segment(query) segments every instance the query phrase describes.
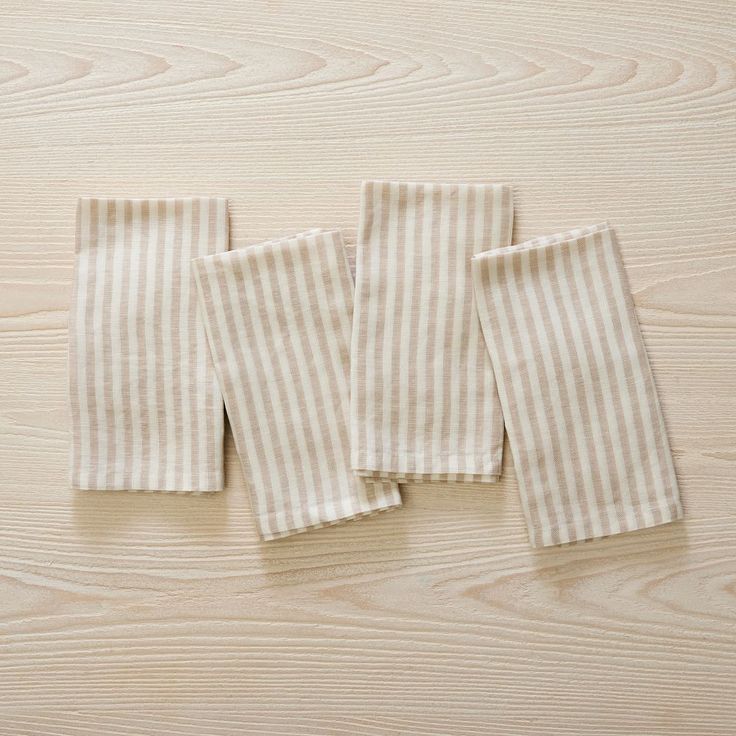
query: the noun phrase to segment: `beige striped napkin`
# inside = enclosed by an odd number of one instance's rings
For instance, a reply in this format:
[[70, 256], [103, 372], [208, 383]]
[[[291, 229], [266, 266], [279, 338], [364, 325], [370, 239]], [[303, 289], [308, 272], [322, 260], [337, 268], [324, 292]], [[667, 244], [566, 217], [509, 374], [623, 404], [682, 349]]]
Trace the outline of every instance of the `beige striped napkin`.
[[352, 465], [358, 474], [398, 479], [496, 481], [501, 470], [503, 422], [491, 364], [481, 336], [472, 290], [470, 261], [473, 254], [510, 244], [512, 224], [512, 190], [509, 186], [486, 184], [444, 184], [367, 181], [362, 186], [356, 274], [356, 299], [351, 357], [351, 415]]
[[190, 259], [228, 249], [228, 220], [226, 199], [111, 199], [81, 198], [78, 204], [75, 276], [69, 322], [69, 370], [72, 435], [70, 459], [72, 487], [80, 489], [117, 489], [177, 491], [215, 491], [223, 488], [223, 403], [207, 348], [203, 325], [198, 317]]
[[609, 535], [669, 522], [682, 517], [678, 488], [658, 398], [614, 235], [607, 225], [596, 225], [481, 254], [473, 259], [474, 284], [480, 320], [494, 368], [532, 546], [538, 547]]
[[208, 337], [238, 452], [251, 492], [253, 509], [261, 536], [267, 540], [400, 506], [401, 502], [397, 484], [386, 481], [372, 481], [356, 477], [350, 469], [348, 439], [349, 363], [353, 286], [340, 232], [310, 233], [194, 261], [199, 295]]

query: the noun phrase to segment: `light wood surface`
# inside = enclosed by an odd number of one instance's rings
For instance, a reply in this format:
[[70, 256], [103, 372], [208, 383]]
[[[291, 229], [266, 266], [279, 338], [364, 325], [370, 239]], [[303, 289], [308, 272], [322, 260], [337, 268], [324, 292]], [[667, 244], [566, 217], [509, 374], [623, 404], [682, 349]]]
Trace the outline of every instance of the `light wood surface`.
[[[736, 732], [736, 397], [735, 9], [732, 0], [650, 0], [334, 2], [5, 1], [0, 21], [0, 735], [292, 735], [605, 735], [730, 736]], [[235, 453], [228, 437], [228, 491], [207, 497], [69, 491], [67, 486], [66, 331], [72, 267], [75, 198], [81, 194], [123, 196], [210, 194], [231, 198], [234, 246], [308, 226], [340, 226], [355, 239], [359, 180], [365, 177], [507, 181], [515, 185], [517, 239], [607, 219], [617, 228], [673, 446], [687, 517], [682, 523], [563, 549], [529, 549], [510, 459], [498, 486], [406, 486], [404, 510], [264, 545], [257, 541]]]

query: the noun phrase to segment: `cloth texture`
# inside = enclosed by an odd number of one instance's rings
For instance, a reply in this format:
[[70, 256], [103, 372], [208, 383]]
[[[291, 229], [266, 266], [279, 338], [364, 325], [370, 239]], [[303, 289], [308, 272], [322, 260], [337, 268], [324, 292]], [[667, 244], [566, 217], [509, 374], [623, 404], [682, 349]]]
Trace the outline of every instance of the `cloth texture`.
[[75, 275], [69, 321], [69, 383], [72, 432], [70, 458], [72, 488], [83, 489], [186, 491], [217, 491], [223, 488], [223, 402], [209, 356], [203, 326], [196, 312], [196, 297], [190, 263], [193, 257], [225, 251], [228, 246], [227, 200], [215, 198], [149, 199], [81, 198], [78, 203]]
[[200, 306], [238, 452], [251, 493], [252, 506], [261, 537], [268, 540], [397, 507], [402, 503], [396, 482], [359, 478], [350, 469], [349, 442], [349, 354], [353, 300], [353, 284], [341, 235], [338, 231], [312, 232], [194, 261]]
[[511, 243], [512, 193], [510, 186], [491, 184], [449, 184], [367, 181], [362, 184], [356, 270], [356, 295], [351, 352], [351, 409], [352, 467], [361, 475], [402, 480], [449, 480], [495, 482], [502, 469], [503, 423], [491, 362], [483, 343], [472, 291], [471, 259], [474, 254]]
[[532, 546], [539, 547], [610, 535], [670, 522], [683, 516], [677, 482], [656, 390], [613, 230], [603, 223], [476, 255], [472, 262], [474, 287], [481, 325], [494, 370]]

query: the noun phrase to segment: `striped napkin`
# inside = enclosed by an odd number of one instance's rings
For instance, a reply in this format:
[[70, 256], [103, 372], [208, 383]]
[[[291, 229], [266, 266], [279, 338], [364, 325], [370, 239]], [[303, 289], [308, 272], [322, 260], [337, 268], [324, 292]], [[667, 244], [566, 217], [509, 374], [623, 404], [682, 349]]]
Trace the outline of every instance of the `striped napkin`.
[[223, 403], [207, 348], [203, 325], [198, 317], [190, 262], [193, 257], [222, 252], [228, 249], [228, 220], [226, 199], [82, 199], [78, 202], [75, 276], [69, 320], [69, 379], [72, 434], [70, 458], [72, 487], [79, 489], [117, 489], [177, 491], [215, 491], [223, 488]]
[[362, 184], [356, 275], [356, 297], [351, 354], [351, 410], [352, 466], [360, 475], [393, 479], [495, 481], [502, 470], [503, 421], [491, 364], [482, 339], [473, 296], [470, 264], [473, 254], [510, 244], [512, 224], [512, 190], [509, 186], [486, 184], [444, 184], [367, 181]]
[[532, 546], [539, 547], [604, 536], [670, 522], [682, 516], [678, 487], [660, 406], [614, 234], [604, 223], [477, 255], [473, 260], [474, 285], [481, 324], [494, 368]]
[[396, 483], [358, 478], [350, 469], [348, 440], [349, 366], [353, 286], [340, 232], [333, 231], [304, 234], [194, 261], [198, 292], [210, 346], [237, 448], [251, 492], [254, 514], [262, 539], [270, 540], [399, 506], [401, 501]]

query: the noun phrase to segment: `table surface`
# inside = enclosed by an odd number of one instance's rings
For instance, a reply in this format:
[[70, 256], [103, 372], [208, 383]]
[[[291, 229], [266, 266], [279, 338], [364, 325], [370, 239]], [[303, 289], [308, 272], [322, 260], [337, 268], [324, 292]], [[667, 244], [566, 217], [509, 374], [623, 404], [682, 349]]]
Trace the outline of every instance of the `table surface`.
[[[731, 736], [736, 730], [736, 387], [735, 8], [731, 0], [487, 1], [482, 0], [203, 2], [5, 1], [0, 19], [0, 526], [0, 735], [260, 734], [578, 736], [584, 734]], [[665, 415], [686, 509], [684, 522], [568, 548], [529, 549], [510, 457], [497, 486], [409, 485], [403, 510], [271, 543], [259, 544], [231, 437], [227, 439], [227, 491], [207, 496], [69, 491], [67, 483], [68, 416], [66, 406], [67, 311], [72, 277], [75, 200], [78, 195], [142, 196], [218, 195], [230, 197], [234, 247], [310, 226], [342, 227], [354, 243], [361, 177], [510, 182], [516, 190], [515, 240], [608, 219], [617, 230]]]

